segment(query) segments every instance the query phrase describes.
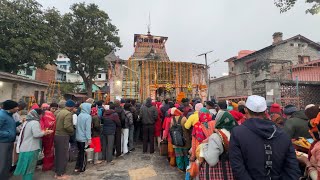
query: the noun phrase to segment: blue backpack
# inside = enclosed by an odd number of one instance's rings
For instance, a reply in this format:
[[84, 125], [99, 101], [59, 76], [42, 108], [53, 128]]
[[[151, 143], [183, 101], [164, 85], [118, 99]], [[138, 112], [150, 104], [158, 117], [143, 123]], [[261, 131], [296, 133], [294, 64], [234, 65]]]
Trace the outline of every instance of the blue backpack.
[[98, 115], [99, 119], [101, 119], [103, 115], [104, 108], [102, 107], [98, 107]]

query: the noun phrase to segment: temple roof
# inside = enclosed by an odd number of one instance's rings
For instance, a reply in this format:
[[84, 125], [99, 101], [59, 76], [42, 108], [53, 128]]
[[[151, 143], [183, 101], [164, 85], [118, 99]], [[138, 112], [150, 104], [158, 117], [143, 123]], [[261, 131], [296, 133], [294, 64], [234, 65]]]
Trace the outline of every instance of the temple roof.
[[131, 57], [132, 60], [153, 60], [166, 61], [170, 61], [170, 60], [166, 52], [165, 46], [166, 40], [167, 42], [168, 37], [160, 36], [155, 36], [150, 34], [144, 35], [146, 34], [135, 34], [134, 37], [134, 45], [135, 49], [134, 53]]

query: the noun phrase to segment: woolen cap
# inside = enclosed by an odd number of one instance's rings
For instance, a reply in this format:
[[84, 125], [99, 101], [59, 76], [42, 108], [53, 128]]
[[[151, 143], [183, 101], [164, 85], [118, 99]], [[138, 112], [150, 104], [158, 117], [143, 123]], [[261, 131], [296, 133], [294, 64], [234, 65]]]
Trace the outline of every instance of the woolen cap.
[[284, 114], [289, 115], [290, 115], [295, 112], [297, 111], [297, 110], [296, 106], [292, 105], [288, 105], [284, 107]]
[[7, 100], [3, 102], [3, 106], [2, 104], [4, 110], [10, 110], [15, 108], [18, 107], [18, 103], [14, 101], [10, 100]]
[[270, 109], [270, 113], [281, 113], [281, 108], [279, 104], [275, 103], [271, 105]]
[[248, 97], [246, 103], [246, 107], [253, 112], [257, 112], [258, 113], [266, 111], [267, 107], [267, 104], [265, 98], [257, 95], [252, 95]]
[[75, 107], [75, 102], [71, 100], [67, 100], [69, 101], [66, 101], [66, 107]]

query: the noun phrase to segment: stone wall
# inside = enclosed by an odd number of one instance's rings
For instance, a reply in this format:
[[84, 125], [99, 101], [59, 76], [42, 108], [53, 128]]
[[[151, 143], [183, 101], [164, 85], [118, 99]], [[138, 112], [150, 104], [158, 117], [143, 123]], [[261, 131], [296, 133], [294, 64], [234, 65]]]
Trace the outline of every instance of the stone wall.
[[24, 100], [24, 97], [28, 97], [35, 96], [36, 93], [35, 93], [37, 90], [39, 96], [34, 98], [38, 99], [38, 103], [40, 103], [43, 101], [45, 101], [46, 97], [47, 86], [43, 85], [38, 85], [29, 83], [14, 81], [5, 80], [1, 80], [3, 86], [0, 87], [0, 102], [10, 99], [14, 100], [15, 101]]
[[[310, 60], [316, 60], [320, 59], [320, 55], [318, 50], [313, 47], [312, 45], [308, 45], [306, 42], [296, 39], [298, 40], [292, 40], [283, 44], [278, 45], [273, 48], [271, 56], [269, 57], [270, 59], [283, 60], [288, 60], [292, 61], [293, 65], [299, 64], [298, 63], [298, 57], [299, 55], [304, 56], [310, 56]], [[299, 46], [300, 44], [300, 48]]]
[[224, 77], [218, 78], [210, 81], [210, 85], [209, 90], [210, 96], [214, 96], [216, 98], [222, 97], [237, 96], [247, 96], [252, 94], [251, 87], [251, 83], [252, 75], [248, 73], [244, 73], [246, 74], [235, 75], [231, 75]]

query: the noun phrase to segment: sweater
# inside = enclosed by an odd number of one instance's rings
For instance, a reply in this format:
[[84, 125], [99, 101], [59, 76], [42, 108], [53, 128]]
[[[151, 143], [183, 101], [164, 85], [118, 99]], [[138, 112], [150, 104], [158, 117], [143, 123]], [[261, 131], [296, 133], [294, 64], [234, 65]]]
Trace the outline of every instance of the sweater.
[[15, 141], [16, 137], [16, 127], [20, 125], [21, 123], [14, 120], [12, 116], [13, 114], [6, 111], [2, 109], [0, 111], [0, 142], [3, 143], [10, 143]]
[[83, 103], [81, 106], [81, 112], [78, 117], [77, 119], [76, 130], [76, 140], [80, 142], [88, 142], [90, 139], [91, 141], [91, 128], [92, 118], [90, 114], [91, 110], [91, 104], [87, 103]]
[[93, 116], [92, 119], [92, 131], [91, 129], [92, 133], [92, 137], [100, 137], [101, 132], [101, 128], [99, 116], [97, 115], [95, 116]]
[[106, 110], [103, 115], [102, 119], [103, 129], [102, 133], [105, 135], [114, 135], [116, 131], [116, 127], [121, 128], [121, 124], [118, 113], [117, 113], [113, 110]]
[[184, 126], [185, 126], [186, 129], [190, 129], [192, 125], [193, 127], [199, 120], [199, 116], [198, 111], [196, 111], [191, 115], [190, 115]]
[[[22, 132], [20, 133], [19, 138], [17, 145], [21, 144], [19, 148], [17, 148], [17, 153], [22, 152], [27, 152], [34, 151], [40, 149], [41, 137], [45, 136], [44, 135], [44, 132], [41, 131], [40, 122], [35, 120], [31, 120], [33, 121], [28, 121], [23, 124]], [[23, 138], [22, 140], [22, 136], [23, 134]]]
[[269, 175], [273, 179], [291, 180], [295, 179], [299, 179], [300, 171], [294, 148], [293, 147], [291, 141], [286, 133], [274, 123], [271, 121], [266, 119], [250, 118], [244, 122], [241, 126], [234, 127], [231, 132], [229, 148], [229, 158], [235, 178], [241, 180], [248, 180], [257, 179], [262, 180], [271, 179], [266, 175], [265, 160], [265, 144], [267, 143], [271, 145], [272, 151], [271, 159], [272, 163], [272, 168]]
[[57, 114], [56, 119], [56, 130], [55, 135], [62, 136], [69, 136], [73, 135], [74, 131], [74, 129], [72, 119], [72, 113], [66, 109], [64, 108]]
[[286, 121], [284, 127], [284, 131], [288, 134], [291, 139], [296, 139], [300, 137], [309, 138], [311, 138], [311, 136], [309, 132], [308, 121], [308, 119], [305, 114], [304, 111], [296, 111], [298, 112], [294, 112], [290, 118]]

